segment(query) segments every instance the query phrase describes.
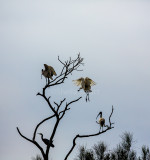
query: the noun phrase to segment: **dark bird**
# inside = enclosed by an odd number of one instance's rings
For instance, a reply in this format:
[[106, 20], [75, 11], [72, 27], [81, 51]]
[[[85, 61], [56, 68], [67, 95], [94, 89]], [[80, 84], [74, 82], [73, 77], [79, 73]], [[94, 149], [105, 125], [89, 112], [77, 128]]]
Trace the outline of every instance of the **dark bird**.
[[52, 81], [54, 79], [52, 78], [55, 74], [55, 77], [57, 75], [53, 67], [51, 66], [46, 65], [48, 64], [44, 64], [45, 69], [46, 70], [42, 69], [42, 74], [40, 75], [43, 75], [46, 79], [46, 84], [47, 82], [47, 78], [49, 83], [49, 77]]
[[105, 120], [102, 116], [102, 112], [98, 112], [100, 113], [97, 115], [97, 118], [100, 114], [100, 117], [98, 122], [100, 125], [100, 129], [101, 131], [101, 127], [103, 132], [103, 128], [105, 125]]
[[88, 100], [89, 102], [89, 92], [92, 92], [91, 87], [92, 86], [97, 84], [91, 79], [87, 77], [85, 78], [82, 77], [76, 80], [74, 80], [72, 81], [76, 84], [74, 85], [80, 86], [79, 90], [78, 90], [79, 92], [82, 88], [86, 94], [86, 102]]
[[43, 142], [47, 145], [51, 144], [50, 145], [51, 147], [55, 147], [53, 143], [53, 139], [51, 143], [50, 142], [48, 139], [43, 138], [43, 134], [41, 133], [37, 133], [41, 135], [41, 138]]

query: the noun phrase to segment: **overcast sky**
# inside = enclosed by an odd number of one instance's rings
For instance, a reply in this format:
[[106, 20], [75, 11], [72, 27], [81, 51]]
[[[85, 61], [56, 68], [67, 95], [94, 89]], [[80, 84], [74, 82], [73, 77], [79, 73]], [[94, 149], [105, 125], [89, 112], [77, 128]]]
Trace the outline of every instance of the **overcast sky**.
[[[1, 68], [0, 89], [0, 124], [1, 128], [0, 141], [0, 160], [28, 160], [40, 152], [31, 144], [20, 137], [15, 129], [17, 125], [23, 133], [30, 138], [37, 123], [52, 114], [48, 107], [42, 98], [35, 96], [37, 92], [41, 91], [45, 83], [45, 78], [41, 79], [41, 71], [44, 63], [48, 64], [54, 67], [58, 74], [62, 68], [57, 59], [58, 54], [62, 60], [66, 60], [70, 57], [75, 58], [79, 52], [84, 59], [85, 66], [83, 68], [84, 72], [76, 72], [67, 80], [65, 84], [55, 88], [49, 89], [47, 94], [51, 95], [53, 101], [59, 101], [65, 97], [69, 100], [83, 96], [83, 99], [72, 105], [71, 109], [66, 115], [59, 127], [54, 140], [55, 147], [52, 152], [52, 160], [62, 160], [71, 146], [73, 137], [79, 133], [84, 134], [96, 133], [100, 127], [95, 123], [95, 117], [100, 110], [103, 111], [103, 116], [107, 119], [111, 111], [111, 106], [114, 105], [115, 110], [112, 119], [115, 124], [115, 128], [101, 136], [76, 141], [79, 146], [83, 144], [90, 147], [100, 140], [105, 141], [111, 149], [120, 141], [119, 137], [124, 131], [128, 131], [134, 134], [135, 142], [135, 148], [140, 154], [140, 147], [144, 144], [150, 146], [149, 142], [150, 128], [150, 35], [150, 0], [145, 0], [75, 0], [0, 0], [0, 64]], [[90, 96], [91, 102], [85, 103], [85, 92], [77, 93], [77, 87], [72, 84], [72, 80], [82, 77], [91, 77], [97, 84], [92, 88], [93, 92]], [[53, 121], [48, 121], [39, 130], [47, 139], [52, 127]], [[69, 160], [73, 159], [77, 153], [76, 149], [72, 153]], [[44, 147], [39, 135], [36, 140]]]

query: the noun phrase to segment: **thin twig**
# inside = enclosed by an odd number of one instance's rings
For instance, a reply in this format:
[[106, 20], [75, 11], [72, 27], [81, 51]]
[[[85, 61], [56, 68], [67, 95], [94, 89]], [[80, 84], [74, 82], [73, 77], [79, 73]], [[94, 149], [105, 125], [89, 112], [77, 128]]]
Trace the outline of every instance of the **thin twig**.
[[[60, 118], [61, 120], [65, 114], [66, 111], [70, 109], [70, 108], [67, 107], [72, 104], [73, 103], [74, 103], [80, 100], [82, 97], [79, 97], [79, 98], [68, 103], [67, 102], [65, 108], [62, 112], [61, 110], [62, 114]], [[59, 114], [60, 116], [60, 113]]]

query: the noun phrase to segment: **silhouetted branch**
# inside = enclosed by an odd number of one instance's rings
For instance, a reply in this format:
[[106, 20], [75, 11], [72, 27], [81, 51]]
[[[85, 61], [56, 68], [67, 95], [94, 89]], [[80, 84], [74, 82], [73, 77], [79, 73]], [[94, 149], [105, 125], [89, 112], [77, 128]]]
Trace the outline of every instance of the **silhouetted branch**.
[[[60, 121], [60, 120], [57, 116], [56, 123], [55, 124], [51, 135], [49, 140], [51, 143], [55, 135], [58, 125]], [[48, 157], [51, 145], [50, 147], [50, 143], [48, 146], [47, 144], [46, 153], [47, 157]]]
[[[65, 98], [58, 103], [54, 101], [54, 104], [52, 105], [52, 104], [49, 97], [46, 96], [46, 90], [47, 88], [51, 88], [53, 86], [63, 84], [70, 74], [72, 74], [73, 71], [82, 71], [80, 68], [81, 65], [84, 65], [83, 60], [84, 59], [80, 57], [80, 53], [79, 52], [76, 59], [72, 60], [71, 57], [66, 61], [63, 62], [62, 59], [61, 61], [58, 55], [58, 61], [63, 65], [62, 69], [57, 77], [47, 83], [46, 84], [43, 88], [41, 94], [40, 92], [36, 94], [38, 95], [44, 98], [44, 99], [47, 103], [50, 109], [52, 110], [53, 114], [51, 116], [44, 119], [36, 125], [33, 135], [33, 136], [32, 140], [24, 136], [20, 131], [18, 127], [17, 126], [17, 130], [21, 137], [23, 137], [23, 138], [37, 146], [40, 150], [43, 156], [44, 160], [48, 160], [48, 158], [49, 152], [52, 146], [51, 145], [55, 136], [60, 121], [64, 116], [66, 112], [66, 111], [70, 110], [70, 105], [80, 100], [83, 97], [80, 97], [65, 104], [63, 110], [62, 107], [61, 107], [66, 99], [67, 98]], [[51, 143], [46, 144], [46, 151], [45, 154], [43, 149], [35, 140], [38, 128], [41, 125], [48, 120], [49, 120], [55, 117], [56, 119], [56, 120], [51, 134], [49, 138], [49, 142]], [[67, 159], [73, 150], [76, 145], [76, 140], [79, 138], [83, 138], [97, 136], [113, 128], [115, 128], [111, 125], [115, 123], [111, 123], [111, 117], [113, 113], [113, 105], [112, 107], [112, 111], [109, 117], [109, 124], [105, 130], [97, 133], [86, 135], [76, 135], [73, 140], [73, 144], [71, 148], [67, 154], [65, 158], [65, 160], [67, 160]], [[54, 105], [57, 105], [54, 107], [52, 106]]]
[[57, 113], [62, 104], [66, 99], [65, 97], [60, 103], [58, 106], [58, 103], [54, 102], [54, 103], [57, 107]]
[[44, 95], [46, 94], [37, 93], [37, 95], [39, 95], [43, 97], [46, 101], [48, 104], [50, 108], [54, 113], [56, 116], [58, 115], [54, 108], [52, 106], [50, 102], [50, 97], [48, 98]]
[[111, 122], [111, 117], [113, 113], [114, 109], [112, 105], [112, 110], [110, 115], [109, 118], [109, 126], [107, 125], [105, 125], [105, 127], [110, 128], [114, 123]]
[[104, 133], [113, 128], [115, 127], [110, 126], [114, 123], [111, 123], [111, 117], [113, 113], [113, 109], [114, 110], [112, 105], [112, 111], [109, 117], [109, 127], [108, 125], [106, 130], [105, 128], [105, 130], [100, 132], [100, 130], [98, 133], [86, 135], [79, 135], [79, 134], [75, 136], [73, 140], [73, 144], [71, 148], [67, 154], [64, 160], [68, 160], [67, 159], [75, 147], [76, 146], [76, 142], [77, 138], [85, 138], [90, 137], [97, 136]]
[[[77, 72], [77, 69], [81, 66], [79, 65], [83, 65], [83, 58], [80, 57], [80, 52], [75, 60], [70, 59], [72, 58], [70, 57], [68, 61], [62, 62], [59, 57], [58, 55], [58, 60], [62, 65], [63, 63], [63, 67], [59, 75], [47, 84], [45, 86], [43, 89], [43, 93], [37, 93], [37, 95], [39, 95], [43, 97], [47, 102], [49, 106], [53, 112], [53, 113], [57, 115], [57, 111], [53, 108], [49, 100], [50, 99], [46, 97], [45, 92], [46, 89], [52, 86], [58, 85], [64, 83], [65, 79], [69, 77], [67, 76], [72, 73], [72, 72], [76, 70]], [[56, 103], [55, 101], [55, 105], [57, 105]]]
[[71, 57], [69, 58], [70, 59], [64, 62], [62, 62], [62, 59], [61, 61], [58, 55], [58, 60], [63, 66], [63, 67], [59, 75], [55, 78], [53, 79], [55, 80], [50, 81], [50, 83], [46, 86], [45, 86], [46, 88], [52, 86], [58, 85], [62, 83], [64, 83], [64, 81], [67, 77], [68, 75], [72, 73], [72, 72], [76, 70], [77, 71], [81, 71], [83, 70], [79, 70], [77, 69], [81, 66], [79, 65], [83, 65], [83, 58], [80, 57], [80, 52], [75, 60], [72, 60]]
[[55, 114], [51, 116], [47, 118], [46, 118], [39, 123], [38, 124], [35, 129], [33, 136], [33, 139], [31, 140], [35, 141], [35, 138], [38, 127], [43, 123], [48, 120], [56, 116], [55, 115]]
[[18, 127], [17, 126], [17, 130], [20, 136], [26, 140], [32, 143], [37, 146], [40, 150], [44, 158], [45, 154], [42, 148], [37, 142], [30, 139], [23, 135], [20, 131]]
[[60, 118], [61, 120], [65, 114], [66, 111], [70, 109], [71, 108], [68, 108], [69, 105], [78, 101], [83, 97], [79, 97], [79, 98], [68, 103], [66, 103], [65, 109], [59, 113], [59, 116], [61, 112], [62, 114]]
[[109, 117], [109, 120], [110, 128], [112, 124], [113, 124], [115, 123], [111, 123], [111, 117], [113, 113], [114, 109], [112, 105], [112, 111]]

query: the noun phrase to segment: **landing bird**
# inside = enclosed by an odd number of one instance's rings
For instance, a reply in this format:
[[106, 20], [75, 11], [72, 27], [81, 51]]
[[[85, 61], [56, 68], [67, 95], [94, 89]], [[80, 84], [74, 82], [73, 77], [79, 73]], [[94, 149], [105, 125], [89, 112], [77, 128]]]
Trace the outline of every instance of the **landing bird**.
[[[52, 81], [54, 79], [52, 78], [54, 74], [56, 76], [57, 75], [53, 67], [51, 66], [46, 65], [48, 64], [44, 64], [45, 70], [42, 69], [42, 73], [41, 76], [43, 75], [46, 79], [46, 84], [47, 82], [47, 78], [49, 83], [49, 77]], [[41, 78], [42, 78], [43, 77], [41, 77]]]
[[[103, 126], [105, 126], [105, 120], [106, 119], [102, 118], [102, 112], [98, 112], [100, 113], [96, 116], [98, 117], [100, 114], [99, 122], [98, 122], [100, 125], [100, 129], [101, 131], [101, 127], [103, 132]], [[96, 117], [96, 119], [97, 119], [97, 118]]]
[[92, 86], [97, 84], [91, 79], [87, 77], [85, 78], [82, 77], [76, 80], [74, 80], [72, 81], [76, 84], [74, 85], [80, 86], [79, 90], [78, 90], [79, 92], [82, 88], [86, 94], [86, 103], [88, 99], [89, 102], [89, 92], [92, 92], [91, 87]]
[[37, 133], [42, 136], [41, 137], [41, 138], [43, 142], [47, 145], [49, 145], [49, 143], [51, 147], [55, 147], [53, 143], [53, 139], [51, 144], [50, 142], [48, 139], [43, 138], [43, 134], [41, 133]]

